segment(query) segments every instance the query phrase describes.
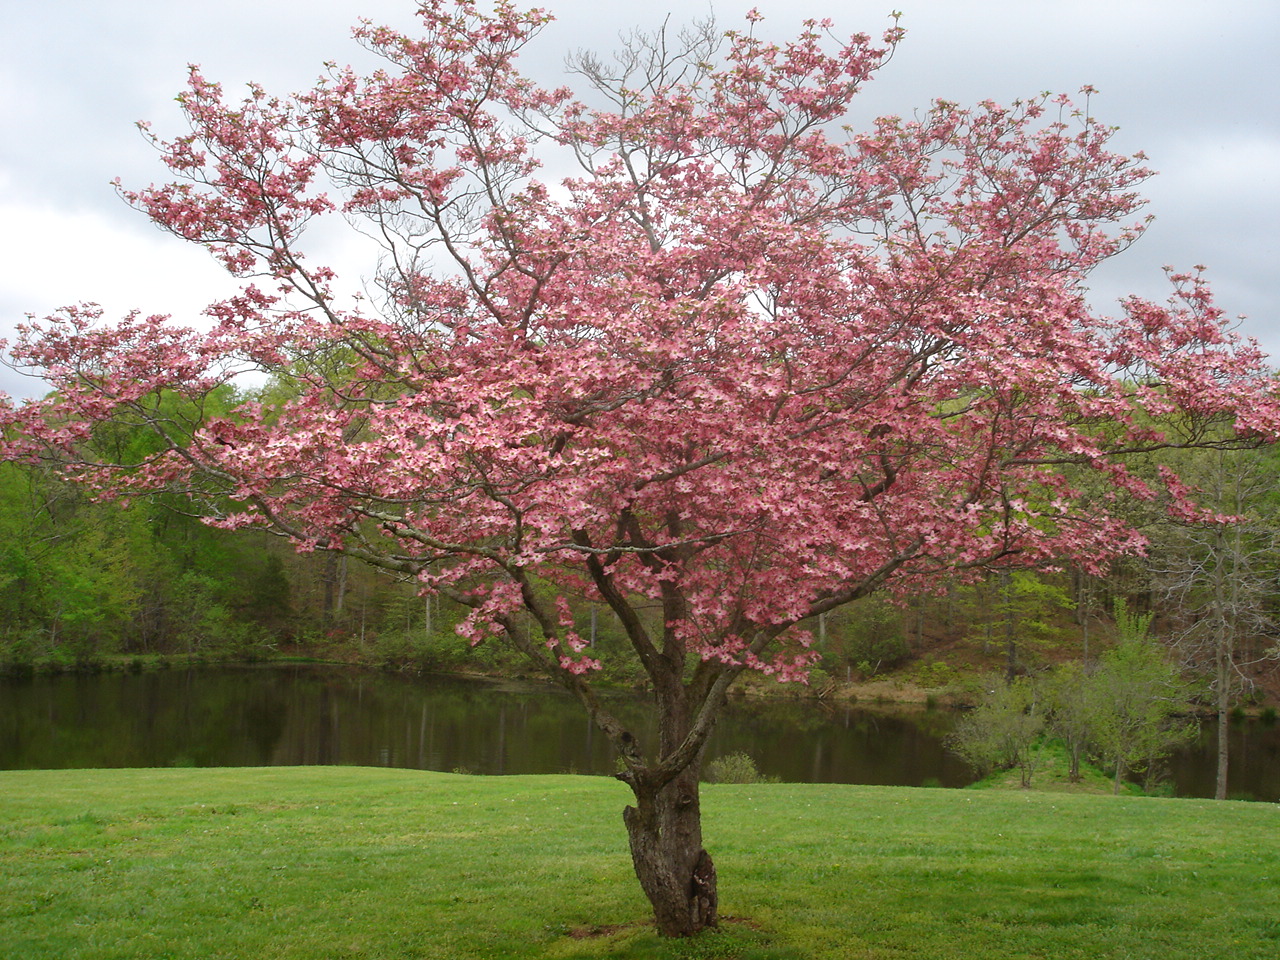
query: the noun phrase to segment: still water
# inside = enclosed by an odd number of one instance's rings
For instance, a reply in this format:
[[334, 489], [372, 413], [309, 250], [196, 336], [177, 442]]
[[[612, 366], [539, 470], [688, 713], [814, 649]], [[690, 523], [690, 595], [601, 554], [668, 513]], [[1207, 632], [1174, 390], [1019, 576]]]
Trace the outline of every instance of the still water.
[[[62, 676], [0, 681], [0, 769], [49, 768], [345, 764], [389, 766], [489, 774], [558, 773], [608, 774], [614, 770], [613, 751], [570, 696], [541, 685], [395, 676], [326, 666], [217, 667], [130, 675]], [[864, 709], [844, 704], [734, 701], [717, 730], [708, 755], [746, 751], [764, 772], [786, 781], [905, 785], [964, 786], [974, 773], [941, 745], [955, 717], [946, 711]], [[1233, 790], [1259, 799], [1280, 800], [1280, 728], [1247, 723], [1233, 726]], [[1173, 779], [1178, 795], [1213, 795], [1212, 729], [1207, 726], [1201, 743], [1176, 758]], [[622, 695], [609, 705], [633, 729], [646, 730], [644, 704]]]

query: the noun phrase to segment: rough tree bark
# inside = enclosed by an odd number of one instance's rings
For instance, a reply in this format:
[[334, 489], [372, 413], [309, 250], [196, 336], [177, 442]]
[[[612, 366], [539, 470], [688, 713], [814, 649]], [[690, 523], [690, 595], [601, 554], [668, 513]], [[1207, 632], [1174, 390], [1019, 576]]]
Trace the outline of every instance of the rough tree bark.
[[[724, 691], [738, 671], [704, 664], [687, 683], [682, 677], [685, 654], [682, 646], [668, 630], [662, 655], [644, 657], [655, 691], [658, 720], [656, 757], [639, 764], [633, 755], [619, 777], [631, 787], [636, 802], [622, 811], [636, 876], [653, 909], [658, 933], [668, 937], [688, 937], [717, 924], [718, 905], [717, 878], [712, 858], [702, 845], [700, 783], [706, 740], [722, 706]], [[666, 613], [672, 616], [685, 602], [677, 591], [667, 590]]]
[[689, 936], [717, 923], [718, 901], [715, 866], [702, 844], [699, 787], [700, 762], [691, 765], [666, 784], [658, 785], [643, 780], [631, 783], [637, 804], [625, 808], [623, 817], [627, 830], [636, 875], [653, 908], [659, 932], [666, 937]]

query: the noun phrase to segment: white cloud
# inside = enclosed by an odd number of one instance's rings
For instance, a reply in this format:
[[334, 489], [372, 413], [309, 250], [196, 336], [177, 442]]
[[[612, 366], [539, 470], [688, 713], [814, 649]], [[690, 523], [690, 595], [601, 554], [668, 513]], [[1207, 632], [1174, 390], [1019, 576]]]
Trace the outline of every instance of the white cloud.
[[84, 301], [98, 302], [112, 313], [137, 308], [149, 313], [171, 313], [178, 319], [193, 319], [212, 296], [233, 290], [231, 279], [202, 251], [186, 246], [140, 220], [139, 229], [129, 229], [94, 212], [77, 212], [24, 203], [0, 196], [0, 220], [6, 224], [0, 235], [0, 261], [5, 265], [0, 277], [0, 302], [23, 313], [45, 314], [59, 307]]
[[1213, 132], [1211, 136], [1185, 137], [1174, 140], [1166, 151], [1167, 172], [1153, 180], [1149, 193], [1189, 206], [1213, 205], [1239, 197], [1247, 199], [1257, 209], [1280, 202], [1280, 138], [1259, 130], [1239, 129]]
[[[233, 280], [202, 251], [189, 247], [153, 228], [140, 215], [138, 228], [129, 228], [91, 211], [64, 210], [48, 205], [25, 203], [0, 188], [0, 265], [0, 338], [11, 337], [14, 324], [29, 314], [41, 318], [64, 306], [90, 301], [100, 304], [112, 318], [136, 308], [147, 314], [167, 314], [184, 324], [198, 323], [200, 311], [212, 299], [233, 292]], [[0, 389], [19, 397], [43, 393], [42, 383], [21, 378], [6, 370], [0, 372]]]

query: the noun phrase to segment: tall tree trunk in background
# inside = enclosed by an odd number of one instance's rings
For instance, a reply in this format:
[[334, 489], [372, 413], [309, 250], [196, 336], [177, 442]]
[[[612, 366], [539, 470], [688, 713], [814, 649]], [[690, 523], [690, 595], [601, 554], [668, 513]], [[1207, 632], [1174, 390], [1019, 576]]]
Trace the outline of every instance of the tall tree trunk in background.
[[1008, 571], [1002, 571], [1000, 575], [1000, 589], [1006, 611], [1006, 615], [1004, 624], [1006, 652], [1006, 684], [1012, 684], [1017, 676], [1017, 657], [1016, 620], [1011, 599], [1011, 579]]
[[1078, 568], [1074, 568], [1073, 575], [1076, 597], [1075, 618], [1080, 630], [1082, 642], [1082, 651], [1081, 662], [1087, 666], [1089, 662], [1090, 632], [1090, 625], [1093, 601], [1093, 576]]
[[344, 611], [347, 580], [347, 558], [345, 554], [331, 553], [326, 556], [322, 575], [323, 589], [323, 606], [326, 619], [330, 621], [338, 619]]
[[1184, 662], [1199, 671], [1211, 683], [1218, 722], [1215, 799], [1227, 799], [1230, 762], [1230, 712], [1238, 696], [1249, 683], [1248, 668], [1280, 655], [1280, 648], [1254, 655], [1250, 654], [1251, 639], [1275, 637], [1278, 625], [1272, 613], [1275, 568], [1280, 559], [1280, 519], [1274, 506], [1276, 488], [1274, 463], [1268, 456], [1239, 454], [1231, 458], [1219, 451], [1197, 463], [1206, 478], [1202, 481], [1205, 505], [1236, 519], [1228, 523], [1173, 525], [1158, 544], [1155, 566], [1158, 585], [1163, 589], [1171, 631]]
[[1229, 710], [1230, 662], [1225, 650], [1220, 648], [1218, 652], [1217, 673], [1218, 680], [1217, 701], [1218, 728], [1217, 735], [1217, 760], [1215, 794], [1215, 800], [1226, 800], [1228, 793], [1230, 714]]
[[1213, 595], [1210, 617], [1214, 634], [1214, 669], [1218, 719], [1215, 799], [1226, 800], [1229, 765], [1229, 712], [1232, 682], [1231, 669], [1233, 659], [1231, 645], [1233, 625], [1228, 607], [1228, 588], [1227, 579], [1229, 559], [1239, 560], [1238, 550], [1228, 554], [1225, 530], [1219, 525], [1213, 532], [1214, 555], [1212, 559]]

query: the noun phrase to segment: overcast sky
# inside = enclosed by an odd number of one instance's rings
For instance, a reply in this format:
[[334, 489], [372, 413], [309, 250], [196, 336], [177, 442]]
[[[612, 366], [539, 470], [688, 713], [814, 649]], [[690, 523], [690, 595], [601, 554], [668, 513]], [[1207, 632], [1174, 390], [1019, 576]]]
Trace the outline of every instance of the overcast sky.
[[[1160, 175], [1145, 187], [1156, 222], [1140, 243], [1108, 267], [1093, 286], [1103, 300], [1132, 291], [1164, 299], [1163, 265], [1207, 265], [1220, 305], [1230, 314], [1246, 314], [1242, 329], [1280, 358], [1280, 1], [1266, 0], [1026, 0], [970, 3], [957, 0], [756, 0], [718, 0], [713, 11], [721, 28], [739, 27], [752, 4], [767, 17], [756, 32], [782, 41], [794, 35], [804, 17], [832, 17], [838, 33], [882, 33], [896, 4], [908, 37], [865, 94], [865, 115], [907, 114], [939, 97], [967, 104], [988, 98], [1003, 102], [1045, 91], [1073, 93], [1087, 83], [1100, 89], [1093, 106], [1096, 117], [1120, 127], [1119, 150], [1144, 150]], [[320, 74], [324, 61], [361, 62], [348, 28], [361, 17], [407, 29], [414, 24], [412, 0], [226, 0], [200, 4], [177, 0], [0, 0], [0, 337], [28, 313], [43, 314], [63, 305], [92, 299], [117, 313], [133, 307], [188, 320], [232, 286], [203, 252], [162, 233], [118, 198], [109, 184], [116, 176], [134, 188], [163, 178], [164, 169], [133, 123], [149, 119], [163, 136], [182, 132], [174, 96], [182, 89], [187, 63], [198, 63], [232, 95], [251, 79], [280, 94], [302, 89]], [[566, 0], [546, 5], [558, 19], [525, 55], [526, 71], [551, 86], [563, 82], [563, 57], [573, 49], [613, 49], [620, 31], [707, 14], [712, 5], [661, 0], [640, 4]], [[0, 369], [0, 388], [23, 396], [41, 389]]]

